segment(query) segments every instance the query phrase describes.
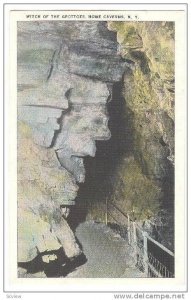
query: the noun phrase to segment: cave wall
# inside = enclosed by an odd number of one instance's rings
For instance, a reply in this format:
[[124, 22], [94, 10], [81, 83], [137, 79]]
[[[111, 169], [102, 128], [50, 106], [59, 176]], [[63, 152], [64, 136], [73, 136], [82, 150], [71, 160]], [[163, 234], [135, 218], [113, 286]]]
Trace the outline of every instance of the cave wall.
[[119, 179], [116, 183], [116, 191], [113, 199], [120, 195], [122, 207], [127, 200], [129, 211], [135, 210], [138, 219], [143, 219], [148, 216], [156, 214], [161, 208], [169, 209], [173, 215], [174, 189], [174, 120], [175, 92], [174, 81], [175, 83], [174, 70], [174, 40], [175, 30], [173, 22], [108, 22], [108, 28], [117, 33], [117, 40], [119, 44], [118, 51], [124, 59], [134, 63], [134, 68], [124, 74], [123, 94], [126, 104], [126, 113], [129, 118], [128, 126], [132, 136], [132, 149], [131, 154], [126, 156], [119, 172]]

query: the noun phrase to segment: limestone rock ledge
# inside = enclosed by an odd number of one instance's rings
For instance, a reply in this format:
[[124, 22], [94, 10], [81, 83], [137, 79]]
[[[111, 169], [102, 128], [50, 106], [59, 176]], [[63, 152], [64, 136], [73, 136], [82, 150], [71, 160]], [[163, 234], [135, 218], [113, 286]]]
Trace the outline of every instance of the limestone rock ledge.
[[87, 155], [94, 156], [96, 151], [95, 140], [105, 140], [110, 138], [110, 132], [108, 126], [107, 102], [111, 99], [112, 83], [120, 81], [126, 69], [132, 68], [133, 64], [123, 60], [117, 50], [116, 35], [108, 30], [106, 22], [86, 22], [32, 21], [30, 22], [18, 22], [18, 92], [17, 96], [18, 102], [18, 262], [30, 261], [39, 253], [47, 253], [47, 251], [56, 250], [62, 247], [68, 257], [78, 256], [82, 252], [75, 240], [75, 236], [62, 216], [61, 206], [74, 205], [78, 187], [76, 182], [85, 182], [85, 171], [82, 158]]

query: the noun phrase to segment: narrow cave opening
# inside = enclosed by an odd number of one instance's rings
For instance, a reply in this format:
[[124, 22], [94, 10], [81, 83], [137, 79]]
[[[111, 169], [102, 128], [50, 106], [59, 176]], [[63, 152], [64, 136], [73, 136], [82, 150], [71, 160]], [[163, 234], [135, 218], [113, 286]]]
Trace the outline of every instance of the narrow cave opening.
[[[130, 119], [128, 115], [125, 100], [123, 97], [122, 92], [123, 82], [119, 82], [113, 85], [112, 96], [112, 100], [108, 103], [109, 123], [108, 125], [111, 132], [111, 138], [107, 141], [96, 141], [96, 147], [97, 149], [95, 158], [89, 157], [84, 158], [86, 173], [86, 178], [84, 183], [80, 185], [80, 187], [76, 201], [76, 205], [74, 206], [70, 215], [70, 220], [69, 220], [71, 227], [75, 228], [81, 222], [85, 221], [89, 209], [93, 206], [97, 206], [101, 214], [101, 210], [106, 200], [106, 198], [112, 196], [114, 185], [116, 178], [116, 173], [121, 161], [123, 157], [128, 155], [132, 150], [132, 134], [129, 129], [130, 127], [128, 123]], [[99, 211], [97, 211], [97, 212], [99, 216]]]

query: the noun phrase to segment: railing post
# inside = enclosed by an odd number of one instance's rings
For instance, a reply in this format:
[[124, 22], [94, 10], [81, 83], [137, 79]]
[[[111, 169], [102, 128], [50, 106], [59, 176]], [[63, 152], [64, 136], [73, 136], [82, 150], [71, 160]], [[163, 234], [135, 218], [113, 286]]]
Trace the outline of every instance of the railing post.
[[137, 243], [136, 230], [136, 224], [137, 223], [133, 222], [133, 241], [135, 245]]
[[129, 226], [131, 226], [130, 222], [130, 218], [128, 214], [127, 216], [128, 222], [128, 242], [130, 246], [131, 242], [131, 227]]
[[133, 235], [133, 245], [134, 251], [136, 262], [137, 264], [137, 238], [136, 229], [136, 225], [135, 221], [132, 222], [133, 228], [133, 233], [132, 231]]
[[146, 275], [148, 275], [148, 243], [147, 236], [147, 232], [143, 231], [143, 256], [144, 270]]
[[105, 216], [105, 223], [107, 226], [108, 222], [108, 199], [106, 196], [106, 203]]

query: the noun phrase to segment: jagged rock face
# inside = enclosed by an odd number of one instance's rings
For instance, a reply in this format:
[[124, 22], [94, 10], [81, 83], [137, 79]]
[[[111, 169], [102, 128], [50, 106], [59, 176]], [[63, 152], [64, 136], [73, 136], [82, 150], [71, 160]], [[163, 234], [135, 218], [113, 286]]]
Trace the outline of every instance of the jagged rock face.
[[83, 182], [85, 178], [85, 171], [82, 158], [87, 155], [94, 156], [96, 151], [95, 141], [110, 139], [108, 124], [107, 103], [111, 97], [111, 87], [114, 82], [120, 81], [125, 70], [130, 67], [129, 63], [122, 60], [117, 52], [117, 46], [114, 33], [108, 31], [105, 22], [47, 22], [18, 22], [18, 170], [18, 261], [30, 261], [36, 256], [37, 252], [41, 253], [63, 247], [67, 256], [72, 257], [78, 255], [81, 251], [75, 240], [74, 236], [66, 221], [62, 217], [60, 206], [74, 204], [78, 188], [76, 182]]
[[74, 235], [67, 223], [62, 217], [62, 213], [60, 207], [64, 202], [73, 201], [77, 195], [78, 188], [72, 175], [63, 168], [62, 169], [54, 150], [50, 148], [44, 148], [34, 143], [32, 135], [32, 129], [24, 122], [19, 121], [18, 124], [18, 261], [23, 262], [30, 261], [35, 258], [37, 254], [53, 250], [57, 250], [63, 246], [68, 257], [72, 257], [82, 253], [75, 240]]

